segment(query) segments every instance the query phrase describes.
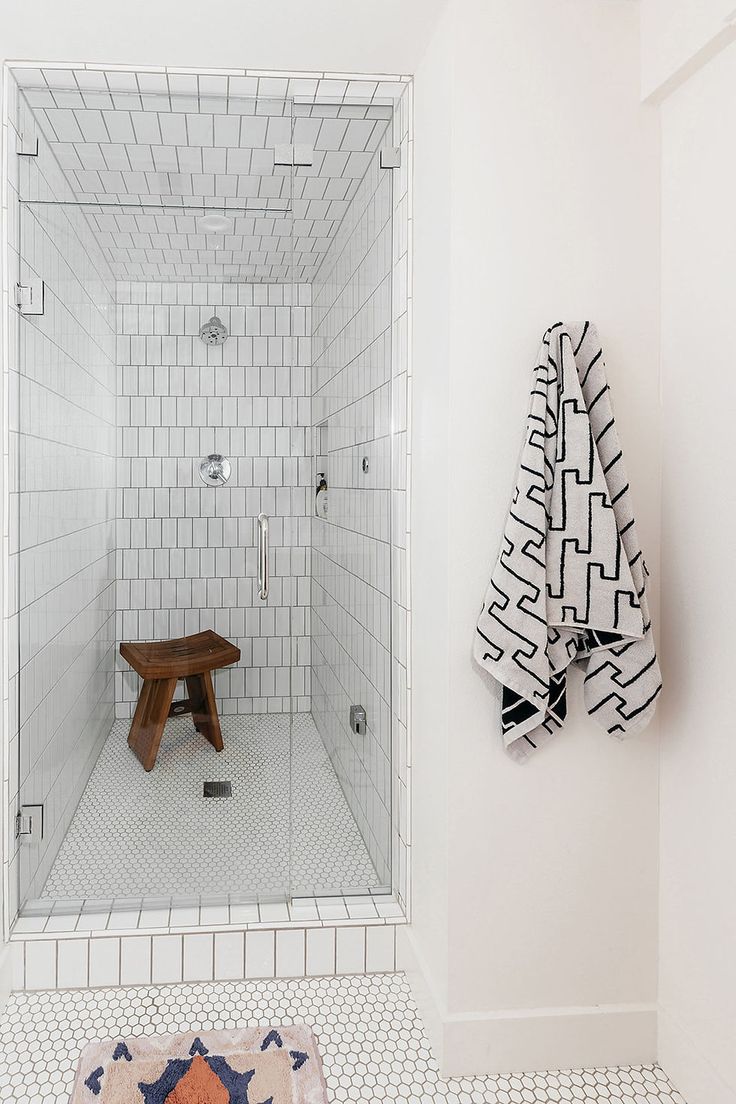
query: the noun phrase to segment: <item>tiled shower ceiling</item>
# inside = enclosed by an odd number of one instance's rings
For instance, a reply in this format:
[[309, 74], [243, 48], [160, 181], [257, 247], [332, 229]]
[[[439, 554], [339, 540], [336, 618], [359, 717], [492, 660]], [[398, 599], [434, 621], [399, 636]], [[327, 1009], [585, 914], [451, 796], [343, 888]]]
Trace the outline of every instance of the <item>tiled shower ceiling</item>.
[[[311, 281], [377, 149], [388, 142], [387, 129], [392, 109], [386, 98], [381, 104], [376, 82], [367, 82], [350, 101], [348, 82], [312, 81], [324, 91], [290, 99], [272, 94], [283, 89], [265, 78], [88, 71], [25, 70], [24, 91], [78, 202], [85, 202], [87, 216], [116, 278], [131, 280]], [[312, 163], [292, 168], [274, 164], [279, 145], [310, 150]], [[224, 232], [207, 232], [200, 220], [207, 213], [227, 214], [229, 222]], [[282, 81], [284, 95], [292, 90]], [[256, 95], [242, 95], [246, 87]]]

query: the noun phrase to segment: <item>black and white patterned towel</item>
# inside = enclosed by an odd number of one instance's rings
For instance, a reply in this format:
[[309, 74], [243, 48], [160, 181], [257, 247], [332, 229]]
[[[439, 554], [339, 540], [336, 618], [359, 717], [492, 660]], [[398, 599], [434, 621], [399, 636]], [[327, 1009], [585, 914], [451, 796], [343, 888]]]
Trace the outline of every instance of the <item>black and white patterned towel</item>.
[[502, 729], [506, 748], [515, 758], [524, 759], [562, 727], [566, 714], [566, 672], [572, 662], [584, 668], [584, 700], [589, 714], [609, 733], [619, 736], [639, 730], [652, 718], [661, 683], [645, 590], [647, 571], [637, 539], [628, 484], [614, 422], [601, 347], [595, 327], [587, 322], [555, 325], [546, 332], [535, 372], [525, 442], [501, 549], [477, 625], [474, 652], [477, 662], [502, 685]]

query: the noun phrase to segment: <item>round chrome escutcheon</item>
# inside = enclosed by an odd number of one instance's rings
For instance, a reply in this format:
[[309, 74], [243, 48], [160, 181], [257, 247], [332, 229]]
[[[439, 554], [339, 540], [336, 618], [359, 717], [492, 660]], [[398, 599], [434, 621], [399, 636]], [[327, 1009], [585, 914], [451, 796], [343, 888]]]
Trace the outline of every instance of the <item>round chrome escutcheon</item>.
[[209, 486], [220, 486], [225, 484], [229, 480], [231, 473], [231, 464], [229, 460], [220, 454], [211, 454], [201, 460], [199, 467], [199, 473], [200, 477], [205, 484]]

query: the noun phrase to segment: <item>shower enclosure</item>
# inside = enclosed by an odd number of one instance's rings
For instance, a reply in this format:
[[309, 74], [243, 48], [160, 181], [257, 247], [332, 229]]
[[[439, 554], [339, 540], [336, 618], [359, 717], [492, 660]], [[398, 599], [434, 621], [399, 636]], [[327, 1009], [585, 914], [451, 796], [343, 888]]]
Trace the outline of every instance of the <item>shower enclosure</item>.
[[[10, 809], [15, 838], [10, 871], [11, 913], [178, 902], [265, 902], [302, 897], [398, 892], [406, 760], [406, 361], [396, 351], [406, 340], [406, 128], [400, 122], [395, 88], [380, 96], [378, 82], [351, 90], [346, 81], [294, 82], [227, 75], [20, 69], [8, 130], [16, 172], [8, 175], [8, 270], [16, 291], [6, 375], [10, 414], [9, 569]], [[212, 673], [224, 745], [219, 754], [173, 706], [154, 768], [147, 774], [126, 743], [141, 681], [119, 654], [121, 642], [177, 639], [210, 628], [240, 648], [240, 662]]]

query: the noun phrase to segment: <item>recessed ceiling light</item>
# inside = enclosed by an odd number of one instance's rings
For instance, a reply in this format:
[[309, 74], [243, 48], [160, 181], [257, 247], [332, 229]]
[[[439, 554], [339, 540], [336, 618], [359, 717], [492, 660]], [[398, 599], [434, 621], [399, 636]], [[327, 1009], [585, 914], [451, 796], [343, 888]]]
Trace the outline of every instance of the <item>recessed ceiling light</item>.
[[205, 233], [216, 233], [223, 234], [232, 231], [232, 220], [226, 216], [214, 213], [210, 213], [198, 218], [198, 229]]

